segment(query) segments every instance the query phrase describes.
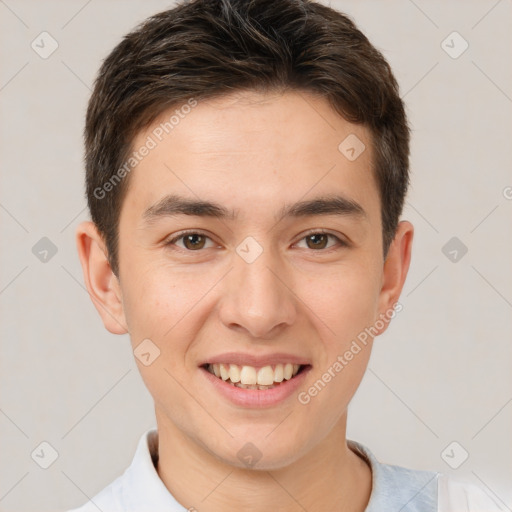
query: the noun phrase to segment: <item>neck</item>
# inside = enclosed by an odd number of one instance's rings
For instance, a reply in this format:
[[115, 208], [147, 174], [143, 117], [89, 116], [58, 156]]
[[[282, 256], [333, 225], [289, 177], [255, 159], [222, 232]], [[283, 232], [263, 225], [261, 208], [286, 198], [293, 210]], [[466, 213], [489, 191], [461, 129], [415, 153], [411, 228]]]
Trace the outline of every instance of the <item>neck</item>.
[[218, 512], [239, 509], [249, 512], [266, 512], [271, 509], [284, 512], [336, 510], [342, 512], [363, 512], [370, 498], [372, 477], [368, 464], [348, 448], [346, 441], [346, 413], [324, 440], [302, 457], [285, 467], [270, 470], [242, 469], [223, 462], [187, 436], [174, 425], [157, 415], [159, 457], [157, 471], [161, 480], [177, 501], [188, 509], [204, 512]]

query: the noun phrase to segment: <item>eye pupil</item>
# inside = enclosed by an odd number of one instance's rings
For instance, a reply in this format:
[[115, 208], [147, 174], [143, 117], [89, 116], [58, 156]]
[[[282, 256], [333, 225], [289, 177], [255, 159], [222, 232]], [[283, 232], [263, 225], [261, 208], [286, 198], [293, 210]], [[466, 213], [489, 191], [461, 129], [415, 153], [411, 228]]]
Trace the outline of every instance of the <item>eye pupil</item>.
[[[204, 244], [204, 239], [203, 235], [197, 234], [189, 234], [184, 237], [185, 245], [187, 248], [198, 249], [196, 248], [201, 248]], [[202, 239], [198, 242], [197, 238]], [[188, 245], [190, 242], [190, 246]]]
[[319, 233], [320, 234], [314, 234], [309, 236], [308, 239], [309, 241], [313, 242], [313, 246], [316, 248], [320, 248], [318, 247], [324, 248], [326, 244], [327, 240], [327, 235]]

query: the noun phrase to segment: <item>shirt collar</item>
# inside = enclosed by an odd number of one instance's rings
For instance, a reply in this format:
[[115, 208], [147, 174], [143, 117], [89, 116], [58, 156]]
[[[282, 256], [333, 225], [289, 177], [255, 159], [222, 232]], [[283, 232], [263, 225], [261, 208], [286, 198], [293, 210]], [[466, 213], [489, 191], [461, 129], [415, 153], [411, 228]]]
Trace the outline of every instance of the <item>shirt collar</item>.
[[370, 499], [365, 512], [399, 511], [404, 512], [438, 512], [437, 482], [438, 473], [429, 471], [414, 470], [394, 465], [380, 463], [367, 447], [355, 441], [347, 440], [349, 448], [364, 459], [370, 466], [372, 473], [372, 489]]
[[131, 512], [138, 512], [145, 510], [156, 512], [164, 511], [169, 512], [181, 512], [187, 510], [178, 503], [166, 487], [157, 473], [156, 466], [158, 459], [158, 434], [157, 429], [150, 429], [141, 436], [132, 462], [123, 476], [123, 484], [122, 495], [124, 510]]

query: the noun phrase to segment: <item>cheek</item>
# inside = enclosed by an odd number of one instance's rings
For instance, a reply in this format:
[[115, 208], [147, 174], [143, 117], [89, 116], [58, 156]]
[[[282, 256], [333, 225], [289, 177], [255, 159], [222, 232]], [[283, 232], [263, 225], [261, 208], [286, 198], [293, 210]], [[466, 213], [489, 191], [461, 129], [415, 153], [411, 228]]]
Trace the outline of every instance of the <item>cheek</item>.
[[341, 266], [324, 274], [318, 273], [315, 279], [309, 279], [303, 283], [298, 294], [311, 312], [310, 318], [314, 320], [317, 330], [323, 334], [322, 339], [330, 340], [329, 345], [333, 349], [339, 350], [373, 322], [377, 314], [378, 302], [378, 275], [370, 265], [359, 264]]
[[[184, 361], [189, 346], [195, 335], [190, 319], [194, 318], [194, 306], [205, 292], [198, 286], [193, 286], [190, 279], [185, 279], [175, 272], [152, 269], [140, 274], [137, 279], [133, 280], [126, 294], [125, 307], [126, 318], [130, 329], [130, 338], [136, 362], [146, 386], [156, 402], [163, 403], [170, 396], [179, 396], [181, 392], [180, 382], [184, 381], [186, 369]], [[145, 361], [143, 354], [151, 354]]]
[[307, 313], [314, 323], [314, 329], [318, 334], [317, 364], [308, 387], [302, 390], [298, 398], [300, 404], [304, 405], [312, 417], [322, 417], [322, 428], [328, 429], [337, 422], [355, 393], [364, 375], [371, 353], [373, 338], [364, 330], [373, 325], [376, 315], [378, 300], [374, 279], [367, 274], [357, 272], [351, 267], [352, 272], [339, 272], [324, 280], [315, 280], [315, 285], [304, 288], [305, 303], [311, 308], [313, 314]]
[[348, 264], [340, 267], [330, 274], [309, 282], [302, 292], [307, 298], [304, 302], [309, 305], [315, 314], [309, 316], [315, 320], [315, 329], [319, 332], [322, 345], [320, 352], [320, 362], [316, 369], [312, 387], [303, 390], [300, 403], [306, 405], [311, 413], [321, 415], [327, 425], [333, 425], [345, 409], [358, 387], [366, 369], [371, 352], [373, 338], [364, 330], [372, 325], [377, 315], [379, 282], [378, 266], [362, 259], [356, 264]]
[[180, 340], [186, 341], [192, 339], [194, 326], [190, 319], [197, 319], [200, 304], [205, 295], [215, 282], [215, 276], [201, 275], [197, 273], [181, 272], [164, 264], [158, 265], [152, 265], [143, 272], [138, 271], [137, 278], [132, 280], [125, 289], [123, 296], [125, 312], [133, 344], [137, 344], [141, 339], [150, 338], [164, 351], [171, 343], [175, 354], [181, 351]]

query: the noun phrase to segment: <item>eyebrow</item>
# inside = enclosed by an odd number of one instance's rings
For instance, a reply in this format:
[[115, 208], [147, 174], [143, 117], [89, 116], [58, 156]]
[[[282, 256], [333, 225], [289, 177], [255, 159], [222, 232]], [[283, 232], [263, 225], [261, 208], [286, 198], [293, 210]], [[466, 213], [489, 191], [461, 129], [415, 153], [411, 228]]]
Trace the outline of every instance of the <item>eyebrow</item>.
[[[233, 220], [237, 219], [237, 212], [226, 208], [222, 205], [213, 202], [188, 198], [176, 195], [167, 195], [144, 211], [143, 216], [144, 221], [148, 224], [160, 218], [184, 215]], [[286, 217], [301, 218], [299, 217], [337, 215], [362, 219], [367, 218], [367, 213], [360, 204], [353, 200], [340, 195], [329, 195], [305, 201], [301, 201], [282, 207], [276, 216], [276, 220], [280, 221]]]

